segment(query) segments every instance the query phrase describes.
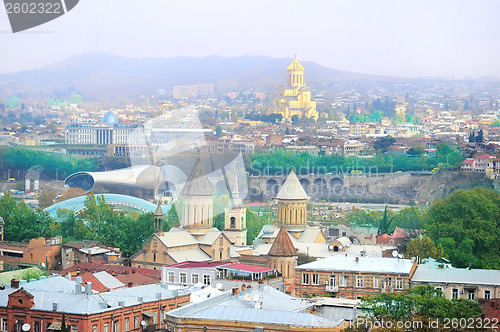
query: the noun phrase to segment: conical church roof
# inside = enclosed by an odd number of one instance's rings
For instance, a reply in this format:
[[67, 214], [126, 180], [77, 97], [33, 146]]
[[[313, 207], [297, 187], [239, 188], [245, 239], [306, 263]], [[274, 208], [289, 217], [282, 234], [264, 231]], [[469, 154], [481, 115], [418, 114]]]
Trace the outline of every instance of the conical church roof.
[[289, 66], [287, 69], [287, 71], [304, 71], [304, 67], [299, 63], [297, 59], [294, 59], [294, 60]]
[[182, 191], [182, 195], [197, 196], [213, 196], [214, 193], [212, 185], [207, 175], [199, 158], [197, 158], [196, 162], [184, 186]]
[[269, 256], [297, 256], [297, 251], [294, 246], [285, 228], [286, 227], [281, 227], [281, 228], [276, 237], [268, 253]]
[[300, 200], [309, 198], [293, 170], [292, 170], [276, 197], [277, 199], [292, 200]]
[[154, 213], [154, 216], [162, 217], [163, 215], [163, 209], [162, 211], [161, 207], [159, 203]]

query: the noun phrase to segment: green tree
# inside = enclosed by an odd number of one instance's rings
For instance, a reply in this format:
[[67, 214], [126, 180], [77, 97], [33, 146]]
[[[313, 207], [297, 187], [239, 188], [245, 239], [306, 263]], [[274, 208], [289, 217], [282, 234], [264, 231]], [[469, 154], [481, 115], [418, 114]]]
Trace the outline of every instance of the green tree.
[[388, 136], [381, 137], [376, 140], [373, 145], [375, 150], [382, 152], [384, 152], [388, 151], [391, 146], [396, 142], [396, 139], [393, 137], [388, 135]]
[[443, 200], [439, 199], [433, 202], [427, 214], [426, 221], [426, 232], [434, 242], [441, 244], [453, 265], [459, 267], [464, 267], [500, 269], [500, 222], [500, 194], [493, 190], [478, 187], [468, 190], [457, 190]]
[[298, 115], [293, 115], [291, 119], [292, 124], [297, 125], [299, 124], [299, 121], [300, 119]]
[[268, 219], [265, 217], [260, 217], [258, 216], [248, 208], [247, 207], [246, 215], [247, 237], [247, 244], [251, 245], [260, 232], [263, 226], [268, 223]]
[[392, 221], [393, 220], [395, 216], [391, 217], [388, 214], [388, 206], [386, 206], [384, 210], [384, 213], [382, 218], [379, 224], [378, 233], [378, 235], [387, 234], [389, 233]]
[[388, 230], [392, 233], [396, 227], [407, 229], [416, 230], [421, 230], [425, 228], [425, 223], [426, 211], [423, 209], [416, 206], [411, 207], [407, 207], [399, 211], [394, 217], [392, 221], [391, 226]]
[[221, 137], [222, 135], [222, 127], [219, 125], [217, 125], [215, 129], [216, 133], [216, 136]]
[[19, 97], [16, 95], [12, 95], [7, 98], [6, 105], [7, 108], [12, 109], [17, 108], [19, 104]]
[[[382, 321], [386, 322], [383, 328], [375, 328], [369, 330], [372, 331], [444, 331], [444, 318], [452, 319], [454, 318], [461, 319], [476, 318], [480, 317], [482, 310], [478, 303], [467, 299], [446, 299], [442, 292], [436, 289], [432, 286], [419, 286], [402, 293], [394, 293], [390, 292], [370, 297], [368, 296], [363, 297], [360, 307], [364, 308], [368, 319], [372, 324], [377, 323], [380, 325]], [[410, 324], [413, 328], [404, 327], [399, 329], [397, 321], [410, 322], [422, 322], [422, 326]], [[348, 327], [345, 331], [366, 331], [364, 326]], [[439, 326], [435, 328], [428, 323], [437, 319], [439, 320]], [[392, 328], [387, 329], [387, 322], [392, 322]], [[450, 329], [450, 331], [464, 331], [458, 327], [458, 329]]]
[[49, 191], [51, 192], [42, 192], [38, 197], [38, 204], [39, 208], [44, 209], [54, 204], [55, 199], [57, 195], [55, 192]]
[[70, 328], [66, 323], [65, 313], [62, 314], [61, 330], [59, 331], [64, 332], [70, 332]]
[[444, 258], [445, 256], [443, 248], [440, 244], [436, 245], [425, 233], [422, 237], [416, 237], [415, 239], [411, 239], [407, 246], [406, 251], [406, 257], [418, 257], [421, 259], [428, 258], [432, 258], [437, 259]]

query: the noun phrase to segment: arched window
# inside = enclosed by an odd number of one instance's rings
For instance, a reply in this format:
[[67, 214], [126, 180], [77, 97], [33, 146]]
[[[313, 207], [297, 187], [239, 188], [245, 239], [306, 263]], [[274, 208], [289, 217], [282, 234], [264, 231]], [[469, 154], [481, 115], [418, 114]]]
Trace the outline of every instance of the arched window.
[[154, 251], [153, 256], [153, 262], [156, 262], [156, 254]]
[[235, 221], [235, 217], [231, 217], [230, 220], [230, 228], [236, 228]]

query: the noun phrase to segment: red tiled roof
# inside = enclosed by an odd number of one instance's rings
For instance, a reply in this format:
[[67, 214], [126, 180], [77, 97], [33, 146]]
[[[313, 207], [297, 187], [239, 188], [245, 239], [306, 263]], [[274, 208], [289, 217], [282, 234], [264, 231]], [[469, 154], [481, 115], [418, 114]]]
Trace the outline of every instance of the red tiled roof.
[[474, 160], [472, 159], [466, 159], [466, 160], [461, 163], [464, 164], [470, 164], [474, 163]]
[[130, 274], [116, 275], [115, 278], [127, 285], [131, 282], [134, 286], [150, 284], [158, 283], [159, 279], [155, 277], [137, 273], [134, 274]]
[[282, 226], [276, 237], [276, 238], [271, 247], [267, 255], [274, 256], [297, 256], [297, 251], [294, 246], [285, 228]]
[[106, 264], [84, 263], [80, 263], [62, 271], [61, 274], [66, 274], [69, 272], [78, 272], [76, 271], [84, 272], [96, 272], [105, 271], [112, 275], [116, 275], [137, 273], [151, 276], [160, 279], [161, 277], [161, 271], [159, 270], [131, 267], [122, 266]]
[[480, 159], [478, 158], [484, 159], [488, 159], [492, 157], [492, 156], [488, 154], [485, 154], [478, 156], [474, 159]]
[[[94, 277], [92, 273], [88, 272], [90, 273], [85, 273], [79, 276], [82, 277], [82, 281], [81, 285], [84, 286], [86, 282], [91, 282], [92, 288], [94, 290], [98, 292], [106, 292], [110, 290], [110, 289], [104, 286], [98, 279]], [[72, 278], [73, 281], [75, 281], [75, 278]]]

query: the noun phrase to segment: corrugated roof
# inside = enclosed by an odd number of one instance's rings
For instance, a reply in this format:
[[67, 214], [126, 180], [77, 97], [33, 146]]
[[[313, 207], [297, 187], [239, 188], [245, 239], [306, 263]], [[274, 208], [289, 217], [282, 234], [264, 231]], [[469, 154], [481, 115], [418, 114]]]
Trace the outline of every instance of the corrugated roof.
[[201, 162], [200, 158], [198, 157], [192, 170], [182, 190], [182, 195], [197, 196], [211, 196], [214, 194], [213, 189], [211, 182], [210, 182]]
[[423, 282], [446, 283], [461, 283], [466, 284], [489, 285], [495, 285], [500, 286], [500, 270], [473, 269], [449, 268], [440, 268], [431, 266], [419, 265], [416, 270], [412, 279], [413, 282]]
[[197, 239], [188, 231], [182, 230], [183, 231], [164, 232], [160, 235], [155, 234], [168, 248], [180, 246], [194, 245], [198, 243]]
[[210, 261], [211, 257], [206, 254], [203, 250], [197, 248], [195, 249], [188, 249], [184, 250], [172, 251], [167, 252], [167, 253], [173, 260], [177, 262], [192, 261]]
[[[58, 308], [57, 312], [61, 312], [79, 314], [92, 314], [114, 310], [118, 305], [118, 301], [124, 301], [124, 307], [139, 304], [138, 298], [142, 297], [144, 303], [158, 301], [157, 294], [161, 294], [162, 299], [174, 298], [172, 291], [166, 289], [158, 285], [146, 285], [127, 288], [122, 288], [108, 292], [89, 295], [74, 293], [75, 283], [60, 276], [22, 285], [24, 289], [34, 296], [34, 301], [35, 305], [31, 310], [49, 311], [53, 310], [53, 303], [58, 303]], [[4, 290], [0, 290], [0, 307], [6, 307], [8, 302], [8, 296], [19, 289], [8, 288]], [[73, 292], [51, 290], [49, 286], [58, 285], [69, 285], [70, 282]], [[180, 291], [179, 296], [187, 295], [187, 292]], [[111, 306], [108, 309], [108, 301]]]
[[280, 231], [279, 231], [277, 236], [270, 249], [268, 255], [273, 256], [297, 256], [297, 251], [293, 245], [288, 233], [284, 227], [281, 227]]
[[331, 256], [326, 258], [295, 267], [296, 270], [311, 270], [334, 271], [364, 272], [381, 273], [392, 273], [409, 274], [412, 268], [413, 264], [412, 260], [406, 259], [371, 257], [358, 257], [359, 261], [357, 263], [355, 257], [335, 256]]
[[101, 271], [93, 274], [95, 278], [101, 282], [104, 286], [110, 289], [114, 289], [119, 288], [127, 286], [126, 285], [105, 271]]
[[292, 200], [303, 200], [309, 198], [297, 177], [294, 171], [292, 170], [276, 197], [277, 199]]

